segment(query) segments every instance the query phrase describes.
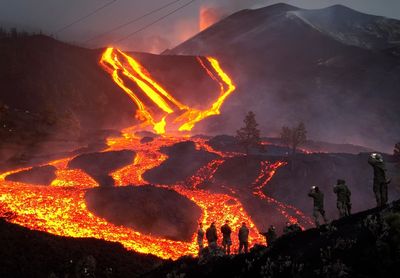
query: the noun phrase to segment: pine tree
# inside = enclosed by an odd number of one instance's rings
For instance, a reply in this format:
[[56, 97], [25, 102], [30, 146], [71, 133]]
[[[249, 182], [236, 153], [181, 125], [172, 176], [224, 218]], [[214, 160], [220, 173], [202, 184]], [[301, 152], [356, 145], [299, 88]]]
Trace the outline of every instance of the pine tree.
[[248, 156], [250, 149], [250, 147], [254, 146], [258, 146], [260, 142], [260, 131], [257, 127], [258, 125], [256, 121], [254, 112], [250, 111], [249, 111], [247, 115], [245, 117], [244, 122], [245, 126], [241, 128], [237, 131], [236, 139], [238, 140], [239, 144], [243, 146], [245, 150], [246, 156]]
[[393, 155], [395, 159], [398, 163], [399, 168], [400, 166], [400, 142], [399, 142], [395, 144], [394, 149]]
[[291, 128], [284, 126], [282, 128], [281, 135], [281, 139], [284, 144], [292, 150], [292, 154], [295, 154], [297, 149], [301, 144], [305, 143], [307, 138], [306, 136], [307, 132], [305, 126], [303, 122], [300, 122], [298, 126]]

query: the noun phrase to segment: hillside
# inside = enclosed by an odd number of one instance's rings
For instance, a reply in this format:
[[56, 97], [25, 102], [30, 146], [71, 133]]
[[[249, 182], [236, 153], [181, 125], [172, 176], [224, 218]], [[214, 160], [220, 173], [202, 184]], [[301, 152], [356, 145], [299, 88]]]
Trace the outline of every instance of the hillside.
[[[63, 43], [49, 37], [29, 34], [0, 38], [1, 63], [5, 66], [0, 69], [0, 84], [1, 88], [0, 103], [0, 164], [18, 164], [30, 162], [36, 156], [62, 154], [93, 144], [100, 145], [107, 136], [139, 122], [134, 118], [137, 108], [133, 101], [114, 82], [111, 77], [98, 63], [104, 49], [91, 50]], [[160, 84], [182, 103], [199, 108], [205, 108], [219, 93], [218, 83], [211, 79], [195, 57], [163, 56], [141, 53], [131, 53]], [[145, 104], [151, 106], [145, 95], [139, 95]], [[133, 85], [133, 90], [138, 89]]]
[[300, 120], [305, 122], [311, 138], [328, 142], [357, 144], [385, 151], [391, 151], [400, 130], [399, 118], [400, 114], [398, 88], [400, 84], [400, 58], [398, 54], [400, 31], [400, 21], [363, 14], [340, 5], [318, 10], [304, 10], [284, 4], [278, 4], [254, 10], [243, 10], [224, 19], [166, 53], [185, 55], [211, 55], [220, 59], [229, 70], [238, 85], [237, 91], [226, 102], [221, 116], [216, 119], [205, 121], [201, 127], [205, 130], [216, 133], [233, 133], [248, 109], [255, 112], [261, 128], [266, 135], [273, 136], [278, 133], [282, 125], [294, 125]]
[[[97, 277], [138, 277], [158, 265], [162, 260], [152, 255], [145, 255], [127, 251], [121, 244], [108, 242], [101, 240], [86, 238], [70, 238], [51, 235], [47, 233], [35, 231], [13, 224], [6, 222], [1, 217], [0, 222], [0, 242], [2, 246], [0, 253], [0, 276], [5, 278], [14, 277], [84, 277], [84, 267], [90, 267], [89, 274], [93, 274]], [[92, 269], [93, 264], [88, 262], [94, 262], [89, 257], [94, 258], [95, 269]]]
[[294, 277], [397, 277], [396, 271], [398, 266], [400, 245], [399, 237], [400, 233], [400, 204], [398, 200], [386, 208], [368, 210], [333, 222], [327, 226], [323, 226], [319, 229], [311, 229], [298, 233], [283, 235], [269, 247], [261, 246], [255, 247], [250, 253], [236, 256], [214, 256], [206, 255], [200, 259], [184, 257], [175, 262], [166, 262], [157, 269], [143, 276], [146, 277]]

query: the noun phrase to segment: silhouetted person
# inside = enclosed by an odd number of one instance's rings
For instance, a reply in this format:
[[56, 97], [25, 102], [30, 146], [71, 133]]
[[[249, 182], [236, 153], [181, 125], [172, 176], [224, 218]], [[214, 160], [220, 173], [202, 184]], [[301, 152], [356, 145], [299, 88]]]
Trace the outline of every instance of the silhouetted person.
[[288, 221], [287, 220], [285, 227], [283, 229], [283, 233], [284, 235], [292, 233], [291, 232], [291, 223]]
[[317, 186], [313, 186], [308, 194], [308, 196], [313, 198], [313, 215], [315, 222], [315, 223], [318, 228], [320, 224], [318, 219], [320, 214], [321, 215], [323, 219], [325, 224], [327, 223], [327, 220], [325, 216], [324, 205], [324, 195]]
[[204, 247], [204, 242], [203, 244], [204, 238], [205, 233], [203, 229], [203, 224], [201, 223], [199, 223], [199, 227], [197, 231], [197, 241], [199, 249], [199, 254], [200, 254]]
[[302, 230], [298, 223], [293, 223], [292, 225], [292, 223], [288, 221], [287, 220], [286, 225], [283, 230], [284, 235], [292, 234], [294, 233], [301, 232]]
[[208, 229], [207, 227], [206, 234], [206, 236], [208, 243], [209, 248], [211, 249], [215, 249], [217, 246], [217, 238], [218, 240], [216, 225], [215, 227], [215, 222], [212, 222]]
[[267, 232], [261, 234], [264, 235], [266, 239], [266, 243], [268, 246], [272, 244], [276, 239], [277, 237], [276, 230], [275, 226], [271, 225], [270, 226], [267, 231]]
[[336, 193], [337, 197], [337, 207], [339, 211], [339, 217], [341, 218], [345, 216], [349, 216], [351, 212], [351, 202], [350, 198], [351, 196], [351, 192], [347, 186], [344, 180], [338, 179], [337, 182], [337, 186], [336, 184], [333, 188], [334, 193]]
[[229, 225], [229, 220], [226, 220], [225, 224], [221, 227], [221, 232], [223, 236], [222, 243], [222, 245], [224, 253], [230, 255], [230, 246], [232, 245], [231, 236], [232, 231]]
[[96, 267], [96, 259], [91, 255], [87, 255], [89, 256], [84, 257], [79, 261], [78, 262], [76, 266], [75, 277], [79, 278], [84, 277], [95, 277]]
[[373, 189], [378, 207], [386, 205], [388, 200], [388, 188], [387, 186], [390, 182], [390, 180], [387, 180], [386, 175], [386, 168], [381, 154], [373, 153], [372, 153], [368, 159], [368, 163], [373, 167], [374, 175], [373, 185]]
[[248, 240], [249, 230], [247, 227], [245, 222], [243, 222], [241, 227], [239, 230], [238, 234], [239, 244], [239, 248], [238, 252], [241, 253], [243, 248], [245, 253], [248, 253]]

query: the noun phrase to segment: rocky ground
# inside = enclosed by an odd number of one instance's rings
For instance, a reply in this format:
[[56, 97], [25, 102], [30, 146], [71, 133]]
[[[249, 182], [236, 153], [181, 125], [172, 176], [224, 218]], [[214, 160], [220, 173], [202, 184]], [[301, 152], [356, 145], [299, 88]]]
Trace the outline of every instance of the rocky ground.
[[255, 246], [250, 253], [232, 256], [225, 256], [217, 252], [212, 255], [208, 254], [198, 258], [184, 257], [174, 262], [165, 262], [160, 267], [143, 277], [365, 277], [397, 277], [397, 271], [400, 260], [400, 201], [396, 201], [385, 207], [367, 210], [333, 222], [318, 229], [314, 228], [301, 232], [283, 235], [268, 247], [262, 246]]
[[161, 259], [151, 255], [145, 255], [127, 251], [121, 244], [108, 242], [101, 240], [86, 238], [71, 238], [56, 236], [46, 233], [32, 230], [13, 224], [7, 222], [1, 217], [0, 222], [0, 277], [50, 277], [54, 278], [75, 277], [138, 277], [152, 269], [160, 263]]

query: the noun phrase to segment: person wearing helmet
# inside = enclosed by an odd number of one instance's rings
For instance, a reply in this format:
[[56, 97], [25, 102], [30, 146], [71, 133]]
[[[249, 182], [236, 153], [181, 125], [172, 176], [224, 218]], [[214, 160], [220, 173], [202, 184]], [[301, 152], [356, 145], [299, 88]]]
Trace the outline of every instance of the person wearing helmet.
[[334, 193], [336, 193], [337, 197], [337, 207], [339, 211], [339, 217], [341, 218], [345, 216], [349, 216], [351, 212], [351, 200], [350, 202], [351, 192], [344, 181], [346, 180], [338, 179], [336, 184], [333, 188]]
[[249, 230], [247, 227], [245, 222], [243, 222], [241, 227], [239, 230], [238, 234], [239, 244], [239, 248], [238, 252], [241, 253], [244, 248], [244, 253], [248, 253], [248, 249], [249, 241], [248, 243]]
[[373, 180], [373, 189], [378, 207], [386, 205], [388, 200], [388, 185], [391, 181], [386, 179], [386, 170], [385, 163], [384, 163], [382, 155], [378, 153], [372, 153], [369, 157], [368, 162], [373, 168], [374, 177]]
[[327, 220], [325, 216], [324, 203], [324, 195], [317, 186], [313, 186], [308, 194], [309, 197], [313, 198], [313, 214], [316, 226], [319, 227], [320, 225], [318, 218], [320, 214], [321, 215], [323, 219], [325, 224], [327, 223]]
[[218, 247], [217, 244], [218, 237], [217, 234], [217, 230], [215, 224], [215, 222], [212, 222], [208, 229], [207, 227], [206, 234], [206, 238], [208, 242], [208, 247], [211, 249], [215, 249]]
[[231, 233], [232, 231], [229, 225], [229, 220], [226, 220], [225, 224], [221, 227], [221, 232], [223, 236], [222, 242], [222, 246], [225, 254], [230, 255], [230, 247], [232, 244], [231, 237]]

